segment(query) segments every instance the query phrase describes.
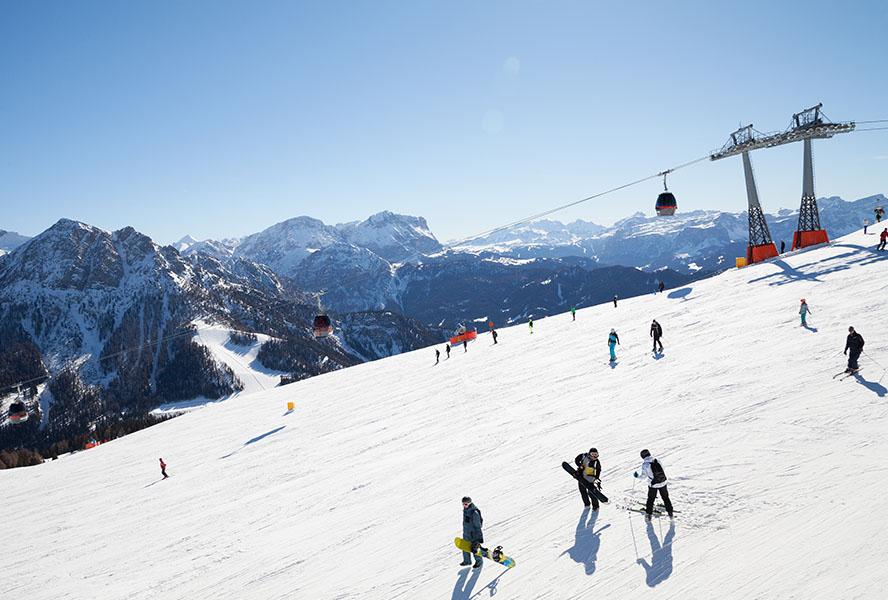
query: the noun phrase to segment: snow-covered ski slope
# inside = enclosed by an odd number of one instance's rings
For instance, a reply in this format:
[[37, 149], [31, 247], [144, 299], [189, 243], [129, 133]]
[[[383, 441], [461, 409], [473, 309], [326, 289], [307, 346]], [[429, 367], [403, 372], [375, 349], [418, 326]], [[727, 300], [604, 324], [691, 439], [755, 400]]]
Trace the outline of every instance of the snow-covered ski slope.
[[[128, 598], [466, 599], [611, 598], [888, 598], [888, 570], [883, 561], [888, 487], [888, 374], [888, 322], [884, 317], [888, 253], [873, 252], [877, 236], [853, 234], [827, 247], [810, 249], [659, 294], [595, 306], [536, 321], [532, 336], [525, 325], [500, 330], [497, 346], [487, 333], [436, 366], [431, 348], [361, 365], [272, 390], [240, 395], [105, 445], [35, 467], [0, 472], [0, 503], [4, 511], [4, 567], [0, 597], [37, 599]], [[663, 459], [677, 516], [673, 526], [663, 517], [647, 527], [642, 516], [614, 506], [645, 496], [633, 478], [642, 447]], [[509, 570], [488, 561], [480, 571], [462, 568], [452, 539], [461, 534], [461, 496], [470, 494], [483, 513], [486, 546], [502, 545], [518, 566]], [[585, 512], [576, 486], [559, 465], [592, 446], [600, 450], [605, 491], [613, 500], [595, 516]], [[832, 379], [845, 365], [842, 353], [849, 324], [867, 339], [859, 377]], [[654, 317], [663, 325], [665, 354], [652, 358], [649, 326]], [[606, 339], [611, 326], [619, 332], [618, 365], [608, 365]], [[799, 326], [799, 299], [806, 298], [813, 312], [807, 329]], [[165, 459], [171, 478], [161, 481], [157, 458]]]

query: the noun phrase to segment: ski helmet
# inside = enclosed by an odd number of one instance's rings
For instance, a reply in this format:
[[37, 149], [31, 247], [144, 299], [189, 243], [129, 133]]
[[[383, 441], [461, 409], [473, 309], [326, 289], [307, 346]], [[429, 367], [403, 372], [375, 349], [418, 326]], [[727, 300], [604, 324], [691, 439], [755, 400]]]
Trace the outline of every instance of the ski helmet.
[[853, 332], [855, 331], [852, 325], [850, 328], [849, 326], [849, 332]]
[[473, 503], [472, 502], [472, 499], [468, 496], [466, 496], [462, 498], [462, 503], [469, 504]]
[[649, 450], [645, 449], [643, 450], [642, 450], [640, 454], [641, 458], [646, 458], [650, 456], [650, 454]]
[[588, 454], [598, 454], [598, 453], [597, 449], [593, 447], [589, 449]]
[[805, 299], [801, 299], [801, 303], [805, 303], [806, 301]]

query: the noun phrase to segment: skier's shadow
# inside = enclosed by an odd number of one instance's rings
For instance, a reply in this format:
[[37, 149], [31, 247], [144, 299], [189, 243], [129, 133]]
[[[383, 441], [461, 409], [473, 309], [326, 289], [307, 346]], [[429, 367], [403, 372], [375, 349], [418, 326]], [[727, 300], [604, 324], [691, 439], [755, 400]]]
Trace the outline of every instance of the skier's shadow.
[[862, 385], [875, 393], [880, 397], [885, 397], [888, 390], [878, 382], [870, 382], [866, 380], [857, 372], [854, 376], [858, 383]]
[[585, 521], [591, 510], [587, 507], [581, 514], [575, 533], [575, 545], [561, 554], [567, 554], [575, 561], [584, 565], [586, 574], [591, 575], [595, 572], [597, 556], [600, 546], [600, 533], [611, 524], [607, 524], [595, 531], [594, 527], [598, 516], [598, 511], [591, 512], [591, 516]]
[[802, 327], [807, 330], [812, 332], [813, 333], [817, 333], [818, 331], [818, 329], [807, 324], [803, 324]]
[[[460, 572], [453, 590], [452, 600], [468, 600], [471, 598], [473, 589], [476, 584], [482, 569], [464, 568]], [[469, 575], [471, 571], [471, 577]]]
[[652, 556], [650, 565], [642, 558], [637, 559], [637, 563], [643, 566], [646, 572], [646, 582], [649, 587], [653, 587], [665, 580], [671, 575], [673, 568], [672, 546], [675, 534], [675, 529], [674, 522], [670, 522], [670, 527], [661, 546], [653, 527], [652, 522], [647, 521], [647, 534], [650, 540]]
[[689, 294], [693, 291], [691, 287], [680, 288], [669, 293], [667, 297], [670, 299], [681, 299], [687, 302]]

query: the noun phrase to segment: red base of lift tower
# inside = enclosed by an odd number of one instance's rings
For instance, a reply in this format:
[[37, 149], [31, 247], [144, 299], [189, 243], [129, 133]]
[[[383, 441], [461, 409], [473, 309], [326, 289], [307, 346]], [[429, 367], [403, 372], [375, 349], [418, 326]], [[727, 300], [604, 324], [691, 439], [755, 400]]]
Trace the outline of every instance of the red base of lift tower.
[[822, 230], [806, 231], [795, 231], [793, 238], [792, 250], [824, 243], [829, 243], [828, 236], [826, 230], [820, 229]]
[[753, 264], [778, 256], [778, 252], [774, 243], [770, 243], [757, 246], [747, 246], [747, 264]]

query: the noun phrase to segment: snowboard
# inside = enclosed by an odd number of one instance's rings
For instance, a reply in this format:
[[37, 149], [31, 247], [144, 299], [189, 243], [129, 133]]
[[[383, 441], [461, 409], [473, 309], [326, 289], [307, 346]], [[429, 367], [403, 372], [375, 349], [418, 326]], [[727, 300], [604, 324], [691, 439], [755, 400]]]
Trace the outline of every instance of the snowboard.
[[609, 499], [597, 488], [582, 477], [576, 469], [572, 467], [567, 461], [562, 463], [562, 468], [578, 481], [593, 495], [602, 503], [608, 503]]
[[[493, 553], [497, 551], [501, 553], [502, 547], [498, 546], [494, 551], [491, 551], [486, 548], [480, 546], [475, 554], [499, 563], [508, 568], [514, 567], [516, 563], [513, 558], [501, 554], [499, 560], [495, 560], [493, 557]], [[455, 545], [461, 550], [468, 552], [472, 552], [471, 547], [471, 542], [458, 537], [455, 540]]]

